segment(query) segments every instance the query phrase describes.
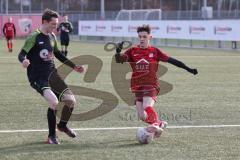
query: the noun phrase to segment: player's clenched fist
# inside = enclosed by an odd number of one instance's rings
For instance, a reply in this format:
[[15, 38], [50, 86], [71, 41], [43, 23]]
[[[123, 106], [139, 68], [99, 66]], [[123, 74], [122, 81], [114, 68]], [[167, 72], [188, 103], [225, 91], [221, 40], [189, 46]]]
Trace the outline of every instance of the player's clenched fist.
[[26, 68], [30, 65], [30, 61], [28, 59], [24, 59], [26, 60], [23, 60], [22, 64], [24, 68]]
[[75, 71], [80, 73], [84, 72], [84, 67], [81, 65], [76, 65], [74, 68]]

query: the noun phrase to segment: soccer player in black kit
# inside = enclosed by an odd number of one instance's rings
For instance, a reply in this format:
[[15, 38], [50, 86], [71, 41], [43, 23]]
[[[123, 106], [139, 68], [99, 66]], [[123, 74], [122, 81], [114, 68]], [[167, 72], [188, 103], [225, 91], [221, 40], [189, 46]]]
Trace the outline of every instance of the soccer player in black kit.
[[[48, 109], [47, 114], [49, 133], [47, 142], [50, 144], [59, 144], [59, 142], [56, 133], [56, 127], [59, 131], [64, 132], [70, 137], [76, 137], [76, 133], [71, 129], [67, 127], [67, 123], [70, 117], [76, 102], [75, 98], [72, 92], [58, 74], [54, 62], [54, 56], [60, 61], [80, 73], [84, 71], [83, 67], [79, 65], [76, 65], [65, 57], [60, 51], [57, 46], [57, 42], [53, 30], [57, 28], [58, 20], [58, 13], [54, 11], [48, 9], [43, 12], [42, 18], [42, 24], [39, 29], [32, 33], [27, 39], [21, 51], [18, 56], [19, 61], [21, 62], [24, 68], [27, 68], [27, 75], [31, 86], [38, 92], [42, 95], [49, 104], [50, 107]], [[60, 100], [64, 105], [61, 115], [60, 122], [56, 125], [56, 108]]]
[[60, 32], [60, 39], [62, 52], [66, 57], [68, 53], [67, 46], [68, 48], [70, 38], [69, 37], [69, 32], [70, 34], [73, 30], [73, 27], [71, 23], [71, 22], [68, 21], [68, 17], [66, 14], [64, 17], [64, 21], [60, 23], [57, 29], [58, 32]]

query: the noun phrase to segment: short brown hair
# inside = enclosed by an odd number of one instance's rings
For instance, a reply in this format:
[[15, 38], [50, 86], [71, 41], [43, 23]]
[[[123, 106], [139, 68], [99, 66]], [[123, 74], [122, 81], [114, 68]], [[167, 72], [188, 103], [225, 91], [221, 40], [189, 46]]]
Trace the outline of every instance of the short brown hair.
[[52, 18], [58, 18], [59, 16], [59, 14], [55, 11], [48, 9], [47, 9], [43, 12], [42, 19], [42, 23], [44, 19], [45, 20], [49, 22], [49, 20], [50, 22]]
[[141, 25], [143, 26], [139, 26], [137, 29], [137, 33], [142, 32], [147, 32], [149, 35], [151, 33], [151, 29], [149, 25]]

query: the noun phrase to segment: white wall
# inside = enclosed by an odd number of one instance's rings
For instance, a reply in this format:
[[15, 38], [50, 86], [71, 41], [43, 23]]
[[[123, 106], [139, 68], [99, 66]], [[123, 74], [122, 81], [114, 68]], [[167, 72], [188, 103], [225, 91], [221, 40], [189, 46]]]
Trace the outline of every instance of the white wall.
[[79, 21], [79, 35], [90, 36], [100, 36], [123, 37], [137, 37], [136, 29], [139, 25], [148, 24], [152, 27], [152, 33], [153, 37], [157, 38], [180, 39], [205, 40], [212, 40], [235, 41], [240, 41], [240, 20], [205, 20], [203, 21], [200, 20], [196, 21]]

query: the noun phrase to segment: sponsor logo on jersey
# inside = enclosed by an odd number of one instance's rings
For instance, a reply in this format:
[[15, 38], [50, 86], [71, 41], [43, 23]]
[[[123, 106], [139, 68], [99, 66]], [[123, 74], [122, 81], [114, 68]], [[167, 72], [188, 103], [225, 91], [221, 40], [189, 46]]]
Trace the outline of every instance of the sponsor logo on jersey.
[[39, 54], [39, 55], [43, 60], [44, 61], [49, 61], [53, 60], [53, 53], [48, 51], [47, 49], [42, 49]]
[[144, 71], [148, 71], [149, 69], [149, 62], [145, 59], [144, 58], [140, 59], [137, 63], [136, 61], [136, 66], [135, 67], [136, 71], [143, 72]]
[[144, 58], [140, 59], [137, 63], [136, 61], [136, 64], [142, 63], [149, 64], [149, 62], [145, 59]]

